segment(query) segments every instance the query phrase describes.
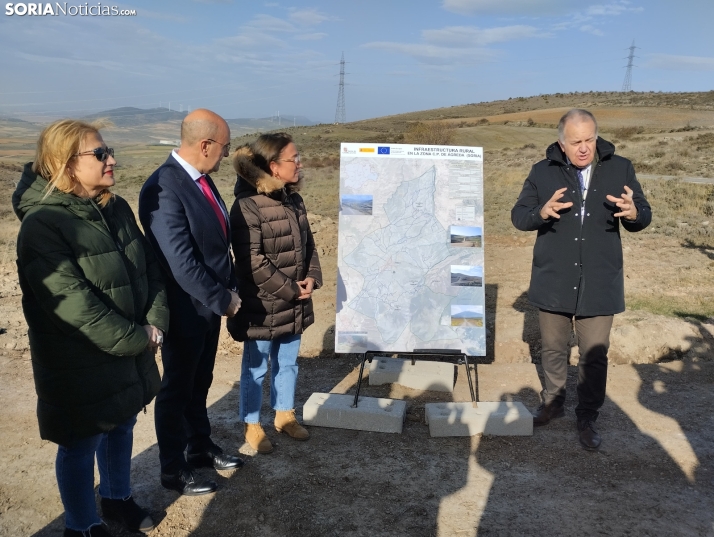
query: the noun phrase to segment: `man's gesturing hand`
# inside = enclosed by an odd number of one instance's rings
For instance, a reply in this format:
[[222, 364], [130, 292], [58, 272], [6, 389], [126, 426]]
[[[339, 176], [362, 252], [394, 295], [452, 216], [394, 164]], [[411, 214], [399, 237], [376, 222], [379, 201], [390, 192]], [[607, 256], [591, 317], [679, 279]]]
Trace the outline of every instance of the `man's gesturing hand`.
[[234, 290], [229, 290], [231, 296], [231, 300], [228, 306], [224, 315], [228, 317], [232, 317], [236, 315], [236, 314], [240, 308], [241, 304], [241, 300], [237, 292], [233, 291]]
[[625, 192], [619, 198], [611, 195], [607, 195], [606, 198], [617, 206], [620, 210], [620, 212], [614, 214], [615, 217], [623, 217], [627, 220], [636, 220], [637, 216], [637, 209], [632, 199], [633, 191], [628, 186], [624, 186]]
[[570, 207], [574, 204], [571, 202], [558, 202], [560, 201], [568, 187], [564, 187], [555, 191], [555, 192], [548, 202], [541, 208], [540, 213], [541, 218], [545, 220], [551, 218], [560, 219], [559, 211]]

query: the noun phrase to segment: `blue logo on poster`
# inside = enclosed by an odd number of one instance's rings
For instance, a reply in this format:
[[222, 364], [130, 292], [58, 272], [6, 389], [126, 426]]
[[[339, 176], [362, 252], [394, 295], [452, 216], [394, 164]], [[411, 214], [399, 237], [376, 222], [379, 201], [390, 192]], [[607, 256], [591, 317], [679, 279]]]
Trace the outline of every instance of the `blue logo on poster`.
[[382, 154], [386, 155], [390, 154], [390, 147], [380, 147], [382, 146], [378, 147], [378, 154]]

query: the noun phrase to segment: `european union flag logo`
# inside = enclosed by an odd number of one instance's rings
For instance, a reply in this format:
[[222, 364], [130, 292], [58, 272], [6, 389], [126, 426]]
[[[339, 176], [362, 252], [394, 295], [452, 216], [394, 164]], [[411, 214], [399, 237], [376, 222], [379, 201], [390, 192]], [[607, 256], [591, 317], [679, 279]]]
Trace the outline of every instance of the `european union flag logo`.
[[378, 154], [381, 154], [386, 155], [390, 154], [390, 147], [380, 147], [382, 146], [378, 147]]

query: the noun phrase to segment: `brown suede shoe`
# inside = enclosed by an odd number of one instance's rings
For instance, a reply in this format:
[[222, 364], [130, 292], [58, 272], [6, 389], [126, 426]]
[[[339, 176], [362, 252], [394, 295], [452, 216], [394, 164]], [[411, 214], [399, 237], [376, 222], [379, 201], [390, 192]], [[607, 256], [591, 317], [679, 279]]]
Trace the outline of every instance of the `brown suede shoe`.
[[306, 428], [299, 424], [295, 416], [295, 409], [287, 411], [276, 411], [276, 414], [274, 423], [276, 431], [280, 433], [284, 432], [294, 439], [303, 441], [309, 439], [310, 435]]
[[244, 428], [245, 438], [249, 445], [259, 453], [266, 454], [273, 452], [273, 447], [266, 435], [260, 423], [246, 423]]
[[533, 426], [540, 426], [548, 424], [553, 419], [564, 417], [565, 413], [563, 404], [558, 404], [553, 402], [546, 404], [541, 404], [538, 408], [533, 418]]

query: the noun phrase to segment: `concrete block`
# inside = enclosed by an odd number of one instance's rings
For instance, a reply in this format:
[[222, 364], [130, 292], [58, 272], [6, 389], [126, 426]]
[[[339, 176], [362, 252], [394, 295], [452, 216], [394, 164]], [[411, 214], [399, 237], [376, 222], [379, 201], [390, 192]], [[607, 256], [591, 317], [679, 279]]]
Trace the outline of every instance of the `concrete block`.
[[477, 364], [478, 392], [478, 400], [483, 401], [519, 401], [528, 406], [537, 406], [540, 402], [541, 382], [534, 364], [519, 364], [515, 363], [503, 364]]
[[411, 360], [399, 359], [380, 356], [375, 356], [372, 361], [369, 368], [369, 385], [376, 385], [396, 383], [409, 388], [420, 390], [428, 390], [452, 393], [454, 385], [454, 364], [432, 361], [416, 360], [413, 366]]
[[479, 402], [477, 408], [472, 407], [472, 403], [430, 403], [425, 405], [426, 420], [432, 437], [463, 436], [472, 436], [479, 433], [502, 436], [528, 436], [533, 434], [533, 416], [521, 402]]
[[389, 433], [401, 433], [406, 414], [406, 402], [402, 400], [396, 400], [383, 398], [359, 397], [357, 408], [352, 408], [355, 396], [329, 393], [313, 393], [303, 407], [303, 421], [306, 425]]

